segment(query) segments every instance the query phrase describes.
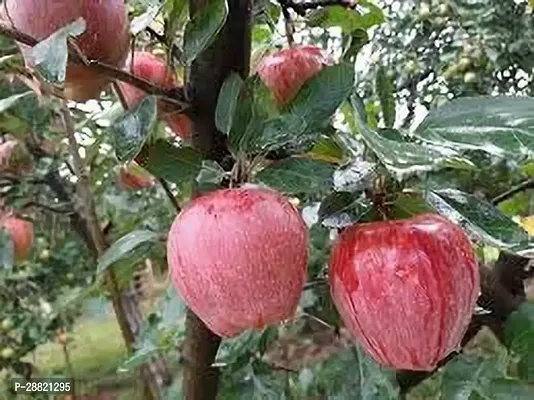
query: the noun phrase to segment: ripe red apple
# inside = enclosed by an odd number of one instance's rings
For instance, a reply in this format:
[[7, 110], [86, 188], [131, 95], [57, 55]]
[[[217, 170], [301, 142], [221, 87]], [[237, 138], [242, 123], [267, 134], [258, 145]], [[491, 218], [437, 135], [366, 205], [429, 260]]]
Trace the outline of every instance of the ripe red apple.
[[295, 311], [307, 276], [308, 242], [307, 228], [298, 211], [288, 200], [273, 190], [257, 187], [245, 187], [216, 191], [192, 201], [176, 218], [170, 230], [167, 245], [167, 257], [174, 285], [192, 311], [214, 332], [223, 337], [235, 336], [248, 329], [260, 329], [269, 324], [275, 324], [292, 317]]
[[[133, 55], [133, 64], [131, 55], [126, 62], [126, 69], [134, 75], [161, 87], [168, 90], [182, 86], [182, 83], [173, 70], [169, 69], [165, 61], [149, 52], [141, 51], [136, 51]], [[187, 116], [176, 112], [176, 106], [168, 102], [160, 101], [158, 104], [158, 111], [159, 117], [163, 119], [171, 129], [174, 134], [182, 138], [187, 138], [191, 136], [191, 121]], [[129, 109], [133, 108], [139, 104], [146, 94], [141, 90], [131, 85], [121, 82], [119, 84], [120, 90]]]
[[28, 257], [33, 245], [33, 238], [34, 234], [33, 223], [24, 219], [22, 219], [10, 214], [5, 215], [0, 217], [0, 227], [5, 229], [10, 236], [14, 249], [14, 255], [15, 261], [22, 261]]
[[31, 156], [23, 143], [19, 141], [11, 139], [8, 140], [0, 144], [0, 172], [10, 173], [17, 175], [21, 175], [31, 170], [33, 164]]
[[136, 163], [133, 161], [125, 165], [122, 165], [119, 169], [118, 179], [118, 183], [121, 188], [128, 190], [137, 190], [147, 188], [153, 186], [155, 182], [153, 177], [149, 173]]
[[297, 46], [290, 48], [277, 51], [265, 57], [258, 66], [257, 71], [262, 81], [273, 93], [279, 105], [283, 106], [293, 99], [304, 84], [322, 70], [323, 66], [332, 63], [330, 59], [326, 57], [322, 49], [315, 46]]
[[403, 220], [357, 224], [345, 230], [338, 239], [332, 251], [330, 263], [330, 275], [331, 295], [347, 329], [377, 362], [396, 369], [423, 370], [433, 370], [439, 361], [458, 348], [471, 318], [479, 291], [479, 275], [477, 262], [469, 240], [461, 229], [446, 219], [436, 215], [426, 214]]
[[[15, 28], [39, 40], [43, 40], [59, 29], [81, 17], [86, 20], [86, 29], [84, 33], [76, 38], [79, 48], [89, 60], [97, 60], [116, 67], [122, 67], [129, 51], [130, 40], [129, 25], [126, 6], [124, 0], [5, 0], [2, 6], [3, 11], [3, 19], [12, 23]], [[94, 98], [99, 98], [102, 91], [110, 82], [108, 78], [98, 74], [89, 68], [80, 65], [68, 64], [65, 86], [65, 94], [67, 98], [79, 101], [84, 101]], [[23, 52], [27, 49], [26, 45], [21, 47]]]

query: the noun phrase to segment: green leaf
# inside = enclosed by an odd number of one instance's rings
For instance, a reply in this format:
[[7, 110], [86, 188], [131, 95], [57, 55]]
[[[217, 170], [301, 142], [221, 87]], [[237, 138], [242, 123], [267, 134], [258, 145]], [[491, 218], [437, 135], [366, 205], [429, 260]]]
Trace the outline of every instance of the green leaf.
[[252, 144], [259, 151], [265, 152], [281, 148], [288, 145], [295, 145], [299, 143], [308, 143], [319, 135], [320, 129], [324, 128], [337, 109], [353, 90], [354, 80], [354, 70], [351, 64], [342, 63], [334, 66], [326, 67], [314, 77], [307, 81], [296, 96], [288, 105], [284, 113], [279, 116], [267, 121], [261, 134], [257, 136]]
[[[431, 170], [446, 166], [452, 166], [462, 168], [468, 168], [473, 167], [471, 163], [461, 158], [458, 153], [451, 149], [437, 147], [431, 148], [418, 144], [401, 142], [383, 137], [373, 130], [366, 124], [366, 120], [363, 102], [355, 93], [351, 97], [352, 110], [347, 112], [354, 118], [351, 128], [355, 131], [353, 133], [359, 132], [367, 146], [372, 150], [383, 164], [392, 172], [398, 174], [400, 178], [405, 174]], [[351, 136], [346, 135], [341, 137], [344, 141], [346, 146], [358, 151], [359, 144]]]
[[226, 0], [208, 0], [202, 9], [197, 10], [185, 27], [184, 38], [183, 61], [186, 65], [190, 65], [203, 50], [208, 47], [225, 23], [228, 15], [228, 6]]
[[343, 55], [343, 60], [350, 60], [358, 55], [361, 50], [369, 41], [369, 37], [367, 33], [364, 29], [359, 28], [348, 34], [348, 44], [344, 50]]
[[250, 357], [258, 352], [263, 355], [269, 346], [278, 336], [276, 328], [268, 327], [262, 331], [254, 331], [250, 330], [230, 339], [224, 340], [218, 350], [216, 358], [216, 362], [219, 363], [229, 364], [229, 368], [236, 370], [249, 363]]
[[380, 400], [397, 399], [399, 391], [395, 379], [394, 371], [390, 371], [378, 365], [358, 347], [352, 347], [337, 352], [324, 361], [314, 366], [311, 370], [311, 379], [305, 379], [304, 392], [308, 398], [320, 395], [322, 399], [353, 399]]
[[65, 81], [67, 60], [68, 60], [68, 53], [67, 40], [69, 36], [77, 36], [83, 33], [87, 27], [82, 17], [74, 22], [66, 26], [55, 32], [44, 40], [35, 45], [30, 51], [30, 55], [34, 64], [41, 75], [47, 80], [53, 83], [61, 83]]
[[27, 97], [31, 97], [34, 93], [32, 91], [28, 91], [23, 93], [22, 93], [11, 96], [6, 98], [0, 99], [0, 113], [2, 113], [6, 111], [10, 108], [16, 105], [19, 101], [19, 100], [23, 99]]
[[334, 168], [329, 164], [325, 162], [308, 159], [296, 158], [290, 158], [285, 160], [271, 164], [256, 175], [256, 179], [264, 184], [287, 194], [292, 194], [321, 193], [329, 190], [332, 185], [332, 176], [334, 172]]
[[359, 221], [368, 213], [372, 210], [372, 204], [360, 195], [347, 192], [336, 192], [325, 197], [321, 203], [318, 214], [323, 226], [331, 228], [341, 228], [349, 226]]
[[253, 145], [255, 140], [262, 130], [265, 124], [265, 121], [278, 115], [278, 109], [271, 92], [264, 84], [258, 76], [254, 75], [246, 80], [245, 84], [246, 88], [238, 100], [231, 131], [229, 135], [230, 146], [236, 153], [243, 152], [254, 151]]
[[442, 381], [442, 400], [468, 400], [477, 395], [483, 398], [493, 399], [491, 392], [491, 386], [490, 382], [495, 379], [504, 377], [506, 365], [506, 359], [502, 357], [483, 358], [478, 356], [467, 355], [461, 354], [445, 365]]
[[202, 158], [201, 154], [191, 147], [179, 147], [161, 138], [149, 147], [148, 154], [148, 159], [145, 168], [156, 177], [165, 179], [178, 184], [190, 182], [196, 179], [200, 172], [202, 167]]
[[133, 355], [123, 362], [118, 368], [118, 372], [126, 372], [136, 368], [150, 361], [151, 358], [159, 353], [161, 350], [160, 348], [153, 346], [144, 346], [140, 349], [135, 351]]
[[240, 93], [244, 86], [244, 82], [238, 73], [231, 73], [224, 82], [221, 88], [219, 95], [215, 115], [215, 120], [217, 128], [222, 132], [226, 134], [229, 134], [232, 128], [235, 113]]
[[435, 145], [446, 146], [458, 151], [473, 150], [480, 150], [490, 154], [516, 160], [531, 158], [534, 151], [534, 99], [529, 97], [512, 97], [501, 96], [497, 97], [487, 97], [461, 98], [431, 111], [413, 134], [425, 142]]
[[396, 89], [392, 78], [388, 77], [387, 70], [383, 67], [380, 66], [376, 74], [375, 85], [376, 91], [379, 98], [383, 117], [384, 123], [387, 128], [393, 127], [396, 117], [396, 108], [395, 93]]
[[106, 250], [106, 252], [99, 257], [97, 269], [97, 274], [101, 274], [111, 266], [118, 262], [128, 258], [132, 258], [135, 254], [135, 258], [139, 258], [141, 254], [146, 254], [152, 246], [160, 240], [160, 235], [152, 231], [140, 230], [131, 232], [118, 240]]
[[522, 378], [531, 382], [534, 382], [534, 303], [525, 302], [520, 305], [518, 309], [509, 316], [505, 324], [504, 331], [505, 342], [508, 348], [520, 357], [519, 368], [519, 373]]
[[511, 219], [490, 203], [473, 195], [465, 193], [455, 189], [429, 190], [425, 195], [426, 200], [434, 207], [437, 212], [447, 217], [460, 223], [463, 227], [472, 237], [480, 239], [492, 246], [510, 250], [529, 241], [528, 233]]
[[381, 24], [386, 20], [381, 9], [368, 0], [358, 0], [359, 10], [354, 10], [348, 9], [342, 6], [335, 6], [327, 7], [311, 12], [308, 17], [308, 25], [314, 27], [321, 27], [325, 28], [337, 26], [341, 28], [343, 32], [348, 33], [352, 32], [358, 29], [368, 29], [374, 26]]
[[0, 226], [0, 268], [10, 269], [13, 267], [14, 255], [14, 249], [12, 241], [9, 234], [7, 230]]
[[514, 379], [506, 379], [502, 378], [493, 380], [490, 382], [487, 392], [492, 399], [499, 400], [530, 400], [534, 398], [534, 387], [526, 382]]
[[122, 162], [131, 160], [138, 155], [146, 141], [147, 141], [155, 125], [157, 116], [157, 100], [155, 96], [146, 96], [135, 109], [128, 111], [111, 126], [111, 130], [113, 135], [113, 142], [117, 157]]

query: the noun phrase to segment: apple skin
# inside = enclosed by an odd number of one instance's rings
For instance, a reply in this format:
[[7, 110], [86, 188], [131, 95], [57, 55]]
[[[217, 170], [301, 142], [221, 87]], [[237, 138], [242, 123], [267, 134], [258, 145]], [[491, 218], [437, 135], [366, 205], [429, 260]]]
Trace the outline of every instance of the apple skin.
[[167, 245], [167, 256], [173, 284], [188, 306], [213, 332], [222, 337], [232, 337], [250, 329], [259, 330], [270, 324], [276, 324], [292, 317], [296, 310], [307, 275], [308, 251], [308, 233], [307, 228], [297, 209], [285, 198], [273, 190], [251, 186], [239, 188], [219, 190], [193, 200], [176, 218], [169, 233]]
[[[167, 65], [164, 60], [147, 51], [136, 51], [133, 55], [133, 65], [131, 56], [128, 57], [125, 69], [129, 72], [136, 76], [168, 90], [175, 88], [181, 87], [183, 83]], [[158, 111], [159, 117], [165, 121], [175, 135], [185, 139], [191, 137], [192, 127], [190, 119], [184, 114], [176, 113], [176, 106], [168, 102], [162, 101], [158, 101]], [[120, 82], [119, 87], [128, 108], [131, 109], [137, 106], [146, 95], [143, 91], [131, 85]]]
[[304, 84], [322, 70], [324, 66], [332, 64], [332, 60], [325, 56], [324, 52], [321, 48], [314, 46], [297, 46], [290, 48], [277, 51], [265, 56], [257, 68], [257, 72], [263, 82], [272, 92], [279, 106], [284, 106], [293, 99]]
[[346, 327], [351, 334], [376, 361], [388, 367], [397, 369], [430, 371], [437, 367], [438, 362], [458, 348], [470, 321], [479, 291], [480, 280], [477, 262], [469, 239], [461, 229], [443, 217], [431, 214], [425, 214], [403, 220], [357, 224], [342, 232], [332, 250], [330, 262], [330, 279], [331, 295]]
[[0, 218], [0, 227], [6, 229], [13, 243], [14, 251], [14, 257], [17, 262], [24, 260], [28, 257], [33, 245], [34, 232], [33, 223], [24, 219], [19, 218], [12, 215], [5, 215]]
[[[130, 43], [129, 23], [126, 6], [124, 0], [108, 0], [104, 1], [86, 0], [4, 0], [2, 19], [9, 22], [17, 29], [39, 40], [43, 40], [59, 29], [81, 17], [86, 20], [86, 31], [75, 39], [80, 49], [87, 59], [100, 61], [121, 69], [129, 53]], [[65, 83], [65, 96], [69, 99], [80, 101], [99, 98], [101, 93], [110, 82], [108, 78], [96, 73], [90, 68], [69, 63]], [[31, 65], [27, 56], [28, 46], [20, 45], [27, 63]]]

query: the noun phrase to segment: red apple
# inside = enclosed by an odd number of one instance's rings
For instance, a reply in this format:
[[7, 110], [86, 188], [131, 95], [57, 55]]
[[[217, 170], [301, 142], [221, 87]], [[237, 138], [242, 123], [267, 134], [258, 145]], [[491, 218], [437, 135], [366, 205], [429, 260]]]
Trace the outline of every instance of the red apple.
[[[149, 52], [137, 51], [133, 54], [133, 64], [131, 55], [126, 62], [126, 69], [134, 75], [161, 87], [168, 90], [182, 86], [182, 83], [173, 70], [168, 67], [165, 61]], [[169, 102], [161, 101], [158, 104], [158, 111], [159, 115], [167, 124], [176, 136], [187, 138], [191, 136], [191, 121], [187, 116], [176, 112], [176, 106]], [[119, 84], [120, 90], [129, 109], [135, 108], [146, 95], [143, 91], [131, 85], [121, 82]]]
[[461, 340], [469, 324], [479, 292], [479, 275], [477, 262], [469, 239], [459, 227], [442, 217], [430, 213], [404, 220], [358, 224], [347, 229], [341, 234], [332, 250], [330, 265], [331, 295], [347, 329], [377, 362], [396, 369], [421, 370], [433, 370], [441, 359], [459, 348]]
[[[127, 10], [124, 0], [5, 0], [2, 6], [3, 11], [3, 19], [12, 23], [15, 28], [39, 40], [43, 40], [59, 29], [81, 17], [86, 20], [86, 31], [76, 38], [78, 46], [84, 55], [90, 60], [97, 60], [116, 67], [122, 67], [129, 51], [130, 37]], [[94, 98], [99, 98], [101, 93], [110, 82], [108, 78], [96, 73], [91, 69], [80, 65], [68, 64], [65, 86], [65, 94], [67, 98], [79, 101], [84, 101]], [[25, 45], [21, 47], [24, 53], [27, 48]]]
[[17, 140], [10, 139], [0, 144], [0, 172], [11, 173], [17, 175], [21, 175], [31, 170], [33, 165], [31, 156], [23, 143]]
[[155, 182], [153, 177], [149, 173], [136, 163], [132, 161], [120, 167], [119, 170], [118, 182], [120, 187], [126, 190], [138, 190], [146, 188], [153, 186]]
[[33, 223], [24, 219], [19, 218], [11, 214], [6, 214], [0, 217], [0, 227], [6, 230], [10, 236], [14, 249], [14, 255], [15, 261], [21, 261], [27, 258], [33, 245], [33, 238], [34, 234]]
[[331, 60], [325, 55], [322, 49], [315, 46], [297, 46], [287, 49], [277, 51], [265, 57], [258, 66], [257, 71], [262, 81], [273, 93], [279, 105], [283, 106], [293, 99], [304, 84], [322, 70], [323, 66], [327, 64], [331, 64]]
[[167, 257], [174, 285], [190, 308], [213, 332], [223, 337], [233, 337], [248, 329], [261, 329], [269, 324], [275, 324], [292, 317], [295, 311], [307, 276], [308, 240], [307, 228], [298, 211], [288, 200], [272, 190], [256, 187], [246, 187], [216, 191], [192, 201], [176, 218], [170, 230], [167, 245]]

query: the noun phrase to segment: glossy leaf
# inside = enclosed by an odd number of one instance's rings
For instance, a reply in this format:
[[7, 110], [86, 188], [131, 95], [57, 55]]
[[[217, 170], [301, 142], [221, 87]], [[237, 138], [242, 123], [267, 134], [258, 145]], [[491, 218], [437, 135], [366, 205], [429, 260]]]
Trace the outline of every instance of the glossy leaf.
[[149, 137], [156, 122], [157, 112], [157, 101], [155, 96], [146, 96], [135, 109], [128, 111], [119, 119], [115, 121], [111, 128], [113, 135], [113, 142], [115, 151], [118, 159], [122, 162], [131, 160], [139, 153]]
[[148, 153], [148, 160], [145, 168], [156, 177], [165, 179], [178, 184], [190, 182], [196, 179], [202, 167], [202, 155], [190, 147], [179, 147], [174, 145], [166, 140], [160, 139], [150, 146]]
[[324, 192], [330, 189], [332, 185], [332, 176], [334, 172], [334, 168], [329, 164], [325, 162], [307, 159], [297, 158], [290, 158], [280, 162], [276, 162], [261, 171], [256, 175], [256, 179], [264, 184], [287, 194], [312, 193], [319, 193]]
[[69, 36], [77, 36], [81, 34], [85, 31], [86, 27], [85, 21], [81, 18], [55, 32], [44, 40], [40, 42], [31, 49], [30, 54], [33, 63], [41, 75], [47, 80], [53, 83], [61, 83], [65, 81], [67, 60], [68, 60], [68, 53], [67, 40]]
[[365, 215], [371, 211], [372, 207], [371, 203], [367, 200], [359, 195], [348, 192], [335, 192], [324, 198], [319, 209], [319, 217], [322, 222], [323, 226], [334, 228], [341, 228], [349, 226], [362, 219]]
[[529, 240], [528, 234], [523, 228], [501, 212], [501, 211], [490, 203], [470, 194], [465, 193], [455, 189], [438, 190], [428, 191], [425, 196], [427, 201], [432, 205], [437, 212], [460, 224], [469, 233], [472, 238], [481, 240], [495, 247], [507, 249], [511, 249], [521, 245]]
[[225, 23], [228, 13], [228, 6], [226, 0], [208, 0], [202, 9], [197, 10], [185, 27], [184, 37], [183, 62], [187, 65], [191, 64], [195, 59], [204, 49], [208, 47]]
[[217, 128], [222, 132], [226, 134], [229, 134], [233, 124], [234, 116], [241, 91], [244, 85], [244, 82], [238, 73], [232, 73], [227, 77], [222, 86], [219, 95], [215, 115], [215, 120]]
[[334, 174], [334, 186], [336, 191], [345, 192], [358, 192], [370, 187], [373, 181], [378, 175], [378, 166], [374, 163], [362, 160], [357, 160], [349, 164], [341, 167], [336, 170]]
[[118, 240], [106, 250], [106, 252], [99, 257], [97, 269], [97, 274], [101, 274], [111, 266], [123, 260], [134, 256], [138, 259], [141, 257], [140, 254], [146, 254], [152, 246], [160, 240], [160, 235], [151, 231], [132, 231]]
[[284, 113], [266, 122], [262, 132], [254, 140], [253, 144], [255, 149], [259, 151], [268, 151], [278, 149], [288, 145], [296, 148], [300, 142], [306, 144], [318, 137], [320, 129], [324, 128], [329, 119], [353, 90], [354, 80], [354, 72], [352, 64], [342, 64], [326, 67], [304, 85], [296, 96], [288, 105]]
[[[355, 119], [352, 128], [359, 132], [369, 149], [373, 151], [382, 163], [393, 172], [401, 176], [419, 171], [426, 171], [440, 168], [446, 166], [455, 166], [465, 168], [472, 167], [472, 164], [466, 160], [461, 159], [459, 154], [451, 149], [440, 147], [432, 148], [415, 143], [407, 143], [389, 139], [382, 136], [372, 129], [365, 122], [366, 118], [362, 100], [356, 95], [351, 95], [352, 115]], [[355, 139], [346, 136], [344, 138], [345, 142], [348, 147], [356, 147], [359, 145], [354, 143]]]
[[525, 302], [515, 311], [509, 316], [505, 324], [504, 334], [507, 347], [521, 358], [518, 367], [520, 375], [523, 379], [534, 382], [534, 303]]
[[453, 101], [430, 112], [420, 126], [415, 130], [414, 135], [424, 141], [431, 144], [449, 147], [457, 151], [470, 150], [480, 150], [493, 155], [515, 159], [531, 158], [534, 153], [534, 116], [532, 112], [534, 105], [534, 99], [527, 97], [486, 97], [464, 98]]

